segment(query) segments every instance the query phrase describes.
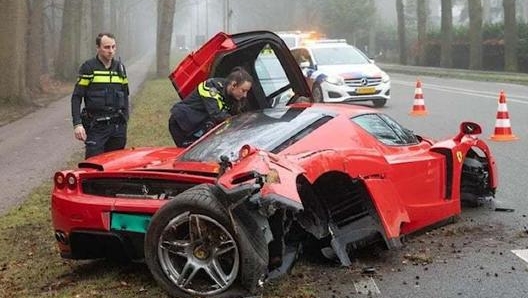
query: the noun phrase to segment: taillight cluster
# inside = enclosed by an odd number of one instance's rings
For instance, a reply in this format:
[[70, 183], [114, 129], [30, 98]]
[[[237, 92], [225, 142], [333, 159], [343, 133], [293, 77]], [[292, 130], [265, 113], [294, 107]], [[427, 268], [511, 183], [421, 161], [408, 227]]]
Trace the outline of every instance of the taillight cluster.
[[57, 172], [54, 176], [54, 182], [56, 187], [60, 189], [64, 189], [66, 187], [71, 190], [75, 189], [77, 185], [77, 180], [76, 176], [72, 173], [69, 173], [65, 175], [61, 172]]

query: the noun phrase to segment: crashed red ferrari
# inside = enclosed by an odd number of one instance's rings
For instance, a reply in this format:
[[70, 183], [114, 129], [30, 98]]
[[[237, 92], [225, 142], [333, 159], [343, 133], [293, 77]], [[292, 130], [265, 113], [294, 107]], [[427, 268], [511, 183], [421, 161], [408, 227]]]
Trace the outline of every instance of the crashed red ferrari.
[[173, 147], [155, 148], [133, 148], [107, 153], [81, 162], [76, 169], [60, 171], [55, 174], [52, 196], [52, 218], [55, 235], [63, 258], [88, 259], [111, 257], [144, 260], [158, 283], [171, 295], [177, 297], [213, 296], [218, 297], [238, 297], [253, 292], [265, 281], [288, 271], [306, 243], [319, 247], [328, 255], [333, 255], [345, 266], [351, 265], [351, 256], [356, 249], [377, 242], [392, 248], [400, 246], [402, 236], [460, 215], [463, 201], [474, 202], [494, 196], [498, 184], [495, 160], [486, 143], [477, 137], [481, 132], [480, 125], [464, 121], [449, 140], [436, 141], [413, 133], [379, 110], [348, 104], [311, 104], [309, 89], [300, 70], [284, 42], [272, 32], [259, 31], [231, 35], [220, 33], [181, 62], [169, 78], [182, 98], [207, 77], [225, 76], [234, 66], [244, 66], [256, 79], [248, 96], [247, 111], [220, 124], [185, 150]]

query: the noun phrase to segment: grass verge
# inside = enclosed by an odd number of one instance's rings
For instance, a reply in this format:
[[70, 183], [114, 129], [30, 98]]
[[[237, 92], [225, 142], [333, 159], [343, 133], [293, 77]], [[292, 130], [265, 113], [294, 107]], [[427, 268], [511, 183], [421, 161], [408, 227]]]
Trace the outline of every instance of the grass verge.
[[[0, 297], [166, 297], [163, 291], [157, 286], [143, 263], [117, 264], [102, 260], [92, 261], [73, 261], [61, 259], [54, 240], [50, 214], [50, 191], [52, 186], [50, 181], [34, 190], [20, 207], [14, 209], [0, 219], [0, 276]], [[165, 79], [147, 81], [142, 89], [134, 98], [134, 108], [129, 125], [128, 146], [161, 145], [171, 145], [172, 141], [168, 132], [167, 123], [169, 109], [176, 97], [173, 86]], [[68, 167], [73, 167], [81, 158], [81, 153], [74, 155]]]

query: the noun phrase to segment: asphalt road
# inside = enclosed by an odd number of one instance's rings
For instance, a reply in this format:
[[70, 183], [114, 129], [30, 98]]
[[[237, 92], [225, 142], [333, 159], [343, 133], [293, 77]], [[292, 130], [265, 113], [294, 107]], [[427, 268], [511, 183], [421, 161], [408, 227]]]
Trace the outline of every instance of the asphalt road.
[[[70, 102], [71, 97], [67, 96], [16, 121], [0, 127], [0, 187], [2, 191], [0, 197], [0, 215], [5, 213], [11, 208], [18, 206], [35, 187], [41, 185], [43, 181], [51, 180], [55, 172], [64, 166], [74, 152], [83, 149], [84, 144], [74, 139], [71, 121]], [[153, 56], [146, 56], [132, 65], [126, 65], [129, 78], [131, 94], [136, 92], [145, 78], [152, 62]]]
[[[465, 210], [458, 222], [431, 230], [425, 233], [411, 236], [406, 246], [401, 251], [385, 251], [376, 256], [359, 257], [356, 264], [358, 269], [371, 267], [376, 270], [372, 277], [357, 274], [333, 287], [333, 291], [321, 291], [320, 297], [340, 297], [349, 293], [361, 293], [356, 289], [368, 289], [377, 297], [528, 297], [528, 269], [527, 264], [528, 232], [527, 175], [528, 159], [527, 155], [528, 141], [528, 86], [488, 82], [478, 82], [421, 76], [424, 100], [428, 115], [423, 117], [409, 116], [414, 98], [416, 76], [404, 75], [391, 73], [392, 83], [392, 98], [383, 111], [417, 133], [440, 139], [451, 137], [456, 134], [460, 122], [467, 120], [476, 121], [482, 125], [483, 131], [481, 138], [487, 141], [496, 157], [499, 173], [499, 187], [496, 197], [497, 205], [514, 208], [515, 212], [498, 212], [487, 206]], [[488, 140], [494, 130], [500, 89], [505, 91], [512, 130], [519, 140], [510, 142], [496, 142]]]

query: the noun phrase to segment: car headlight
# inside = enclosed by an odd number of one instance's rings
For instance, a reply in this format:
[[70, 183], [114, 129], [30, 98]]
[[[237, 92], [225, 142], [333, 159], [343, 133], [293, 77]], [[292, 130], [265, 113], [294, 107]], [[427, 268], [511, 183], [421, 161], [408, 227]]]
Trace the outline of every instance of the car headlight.
[[388, 83], [390, 81], [390, 77], [389, 76], [386, 72], [382, 71], [382, 75], [381, 78], [383, 83]]
[[326, 81], [331, 84], [338, 85], [343, 85], [344, 83], [344, 79], [342, 77], [338, 76], [327, 76], [325, 80]]

